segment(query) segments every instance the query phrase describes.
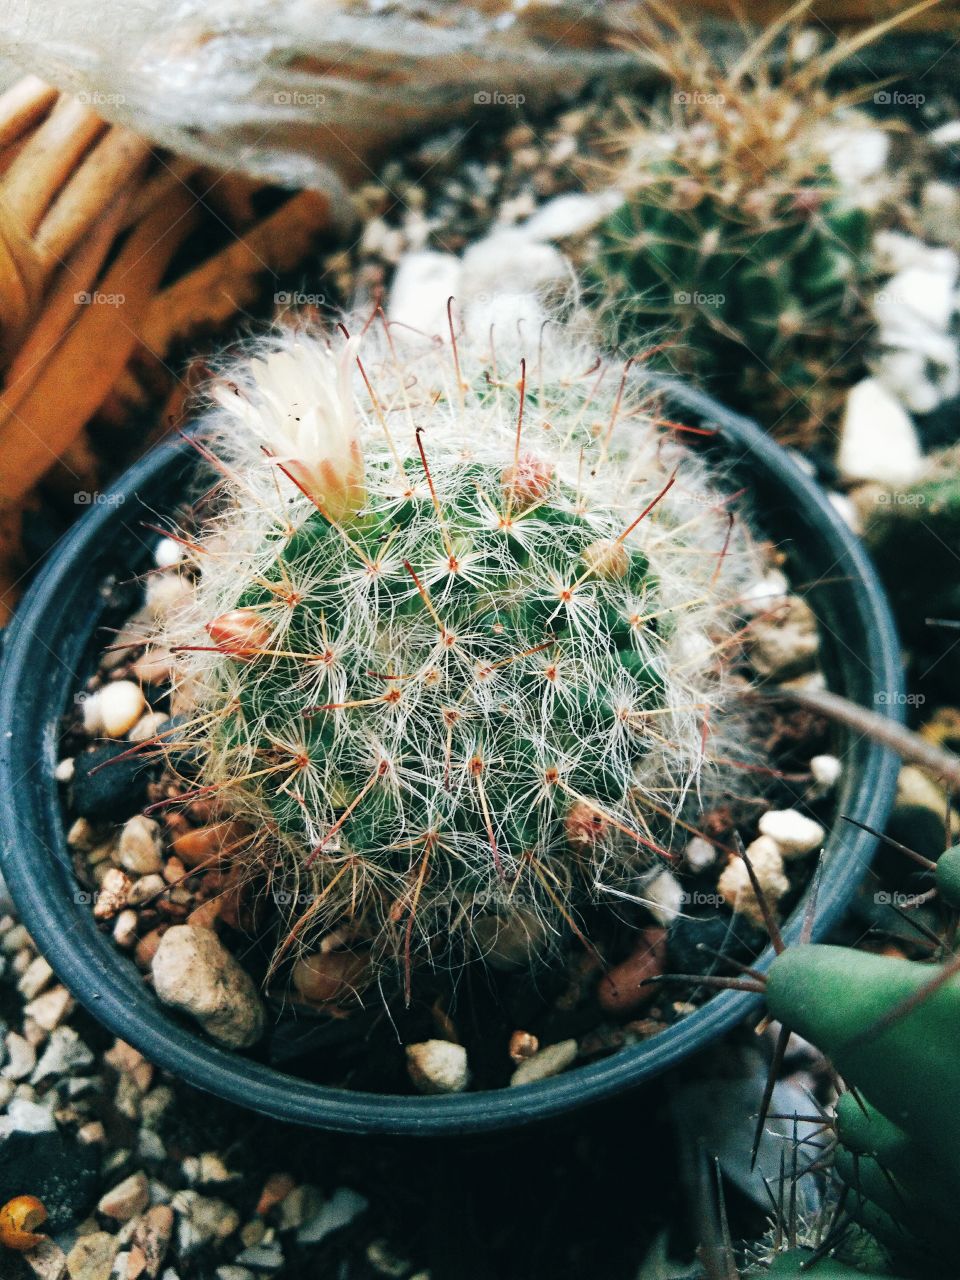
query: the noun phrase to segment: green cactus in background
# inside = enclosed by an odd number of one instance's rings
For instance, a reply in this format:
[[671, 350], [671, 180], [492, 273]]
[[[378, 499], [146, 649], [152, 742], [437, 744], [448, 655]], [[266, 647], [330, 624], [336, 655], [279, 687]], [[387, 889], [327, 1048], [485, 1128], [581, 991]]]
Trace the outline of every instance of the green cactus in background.
[[826, 89], [829, 73], [842, 56], [843, 44], [798, 66], [789, 60], [775, 73], [768, 51], [793, 19], [773, 25], [730, 67], [722, 66], [689, 28], [657, 4], [637, 56], [653, 62], [672, 87], [670, 103], [645, 121], [634, 121], [610, 142], [620, 159], [610, 178], [625, 194], [625, 203], [601, 226], [593, 268], [617, 338], [629, 346], [654, 334], [662, 338], [670, 364], [709, 383], [718, 394], [759, 418], [782, 439], [808, 444], [823, 430], [850, 379], [850, 364], [868, 322], [860, 288], [871, 278], [870, 245], [877, 204], [889, 194], [879, 181], [843, 181], [843, 165], [831, 166], [831, 157], [850, 131], [873, 132], [867, 118], [849, 113], [850, 95], [838, 100]]
[[291, 335], [228, 373], [211, 426], [226, 475], [210, 525], [189, 535], [197, 583], [183, 612], [166, 623], [160, 641], [178, 653], [178, 700], [190, 713], [201, 790], [219, 794], [252, 830], [251, 862], [263, 866], [265, 840], [279, 851], [270, 875], [295, 910], [286, 940], [303, 953], [332, 932], [372, 957], [402, 957], [408, 976], [413, 951], [438, 959], [493, 950], [504, 931], [538, 953], [579, 923], [588, 904], [636, 894], [644, 870], [671, 856], [672, 823], [703, 763], [703, 709], [720, 705], [723, 645], [729, 649], [729, 601], [753, 555], [720, 506], [710, 507], [711, 480], [702, 463], [658, 427], [643, 396], [617, 371], [599, 380], [597, 360], [566, 334], [538, 335], [530, 355], [514, 351], [510, 382], [499, 372], [511, 357], [506, 340], [494, 357], [491, 347], [384, 337], [374, 330], [361, 343]]
[[928, 619], [960, 625], [960, 576], [957, 572], [956, 550], [960, 545], [960, 447], [951, 447], [929, 458], [925, 474], [907, 490], [879, 495], [866, 521], [864, 534], [895, 607], [901, 635], [912, 650], [928, 659], [923, 665], [953, 693], [960, 668], [960, 649], [954, 647], [958, 632], [952, 627], [928, 623]]
[[[788, 949], [776, 958], [767, 975], [766, 994], [770, 1014], [817, 1045], [828, 1056], [854, 1093], [842, 1094], [837, 1108], [835, 1170], [853, 1191], [850, 1210], [902, 1262], [921, 1275], [949, 1274], [956, 1261], [956, 1206], [960, 1190], [960, 1117], [956, 1104], [960, 1089], [960, 1069], [956, 1052], [957, 1027], [960, 1023], [960, 979], [956, 962], [935, 966], [831, 946], [803, 946]], [[936, 879], [943, 899], [955, 910], [960, 847], [942, 856], [948, 862]]]

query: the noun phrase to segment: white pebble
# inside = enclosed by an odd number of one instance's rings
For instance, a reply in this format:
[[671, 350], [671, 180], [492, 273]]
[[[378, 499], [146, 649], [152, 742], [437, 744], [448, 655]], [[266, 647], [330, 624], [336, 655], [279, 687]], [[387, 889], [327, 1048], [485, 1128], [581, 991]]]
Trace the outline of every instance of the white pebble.
[[390, 292], [387, 312], [390, 320], [399, 325], [410, 325], [430, 335], [447, 332], [447, 304], [450, 297], [460, 298], [460, 260], [451, 254], [428, 251], [406, 253], [397, 267]]
[[123, 868], [136, 876], [142, 876], [160, 872], [163, 868], [162, 847], [162, 835], [159, 823], [152, 819], [139, 814], [128, 820], [124, 826], [119, 839], [116, 859]]
[[789, 593], [789, 584], [785, 575], [779, 569], [770, 569], [764, 577], [753, 584], [740, 597], [741, 607], [749, 614], [761, 613], [775, 608], [784, 604]]
[[714, 846], [708, 841], [701, 837], [693, 837], [686, 846], [684, 853], [684, 859], [688, 867], [695, 873], [700, 873], [713, 865], [716, 860], [717, 852]]
[[55, 778], [58, 783], [67, 784], [71, 782], [73, 778], [75, 770], [75, 761], [73, 757], [66, 757], [59, 761], [55, 770]]
[[576, 1039], [569, 1039], [542, 1048], [519, 1064], [510, 1079], [510, 1086], [517, 1086], [527, 1084], [559, 1074], [574, 1062], [579, 1051]]
[[179, 924], [165, 933], [151, 964], [156, 993], [159, 999], [193, 1016], [215, 1041], [232, 1048], [246, 1048], [257, 1042], [264, 1031], [265, 1010], [255, 983], [231, 953], [226, 950], [212, 930]]
[[183, 555], [183, 550], [181, 544], [171, 538], [163, 538], [157, 544], [154, 554], [154, 562], [158, 568], [169, 568], [179, 563]]
[[862, 380], [849, 390], [843, 417], [837, 461], [838, 469], [845, 480], [851, 483], [874, 480], [894, 488], [911, 484], [918, 476], [922, 468], [922, 455], [917, 433], [911, 418], [902, 405], [876, 378], [869, 377]]
[[418, 1092], [425, 1094], [442, 1094], [460, 1092], [466, 1088], [469, 1076], [466, 1050], [460, 1045], [441, 1040], [430, 1040], [406, 1046], [407, 1072]]
[[813, 757], [809, 763], [810, 770], [815, 782], [824, 789], [830, 789], [835, 786], [841, 776], [842, 768], [840, 760], [833, 755], [825, 754]]
[[776, 842], [784, 858], [789, 858], [808, 853], [821, 847], [826, 833], [822, 825], [795, 809], [771, 810], [762, 815], [758, 823], [760, 833]]
[[[784, 873], [782, 856], [778, 843], [766, 836], [760, 836], [749, 845], [746, 852], [768, 906], [775, 911], [780, 900], [789, 889], [789, 881]], [[718, 891], [734, 912], [744, 915], [762, 927], [764, 923], [763, 914], [744, 859], [732, 855], [718, 880]]]
[[667, 925], [679, 916], [684, 900], [684, 891], [679, 881], [669, 870], [665, 869], [643, 886], [640, 896], [645, 906], [660, 924]]
[[181, 604], [192, 593], [192, 588], [188, 580], [179, 573], [171, 572], [155, 572], [148, 575], [145, 590], [145, 606], [149, 614], [156, 618], [160, 618], [169, 614]]
[[148, 711], [142, 715], [130, 730], [127, 735], [128, 740], [133, 743], [142, 743], [156, 736], [169, 719], [165, 713], [157, 711]]
[[106, 684], [99, 694], [99, 704], [100, 718], [104, 733], [110, 738], [122, 738], [140, 718], [146, 704], [142, 691], [139, 686], [131, 681], [122, 680]]
[[80, 703], [81, 707], [83, 729], [88, 735], [93, 736], [99, 734], [103, 728], [101, 713], [101, 700], [99, 691], [94, 693], [82, 694], [77, 695], [77, 699]]

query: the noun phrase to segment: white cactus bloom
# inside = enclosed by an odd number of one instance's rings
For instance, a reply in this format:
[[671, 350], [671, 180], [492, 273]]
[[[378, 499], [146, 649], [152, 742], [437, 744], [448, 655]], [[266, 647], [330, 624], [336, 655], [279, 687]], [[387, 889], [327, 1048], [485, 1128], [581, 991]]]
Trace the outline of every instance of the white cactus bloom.
[[242, 387], [233, 382], [220, 384], [212, 391], [217, 403], [263, 447], [269, 460], [288, 474], [332, 521], [346, 520], [360, 509], [365, 499], [364, 470], [353, 391], [353, 370], [360, 339], [350, 338], [337, 353], [319, 342], [295, 340], [291, 345], [267, 353], [249, 362], [250, 383]]

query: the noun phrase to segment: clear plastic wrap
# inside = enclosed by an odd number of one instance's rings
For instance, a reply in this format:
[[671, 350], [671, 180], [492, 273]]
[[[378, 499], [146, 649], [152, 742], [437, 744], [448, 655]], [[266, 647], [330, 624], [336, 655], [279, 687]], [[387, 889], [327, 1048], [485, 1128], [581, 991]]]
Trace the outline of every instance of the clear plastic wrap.
[[170, 6], [147, 0], [0, 0], [0, 55], [79, 97], [107, 119], [128, 125], [155, 142], [222, 169], [235, 168], [286, 185], [328, 188], [360, 177], [370, 160], [397, 138], [427, 125], [437, 126], [466, 111], [522, 104], [561, 88], [565, 91], [625, 59], [606, 39], [619, 5], [599, 6], [584, 0], [556, 3], [483, 0], [469, 6], [434, 0], [365, 0], [353, 3], [325, 0], [187, 0]]

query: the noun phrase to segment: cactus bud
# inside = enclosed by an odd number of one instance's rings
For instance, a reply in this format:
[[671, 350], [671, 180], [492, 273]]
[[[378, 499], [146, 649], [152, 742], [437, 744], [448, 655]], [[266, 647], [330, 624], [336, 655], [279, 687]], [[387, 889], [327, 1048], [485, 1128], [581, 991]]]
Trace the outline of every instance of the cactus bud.
[[235, 609], [222, 614], [207, 623], [205, 629], [217, 647], [234, 659], [245, 660], [254, 657], [269, 644], [271, 634], [270, 628], [256, 611], [249, 609]]

